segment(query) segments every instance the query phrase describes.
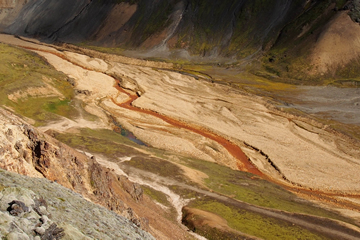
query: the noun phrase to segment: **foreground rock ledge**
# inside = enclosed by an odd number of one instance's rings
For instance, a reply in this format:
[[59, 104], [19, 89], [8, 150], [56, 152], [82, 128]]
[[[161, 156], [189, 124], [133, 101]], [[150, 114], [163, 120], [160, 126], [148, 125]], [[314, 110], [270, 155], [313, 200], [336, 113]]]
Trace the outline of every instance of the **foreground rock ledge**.
[[[54, 182], [45, 179], [33, 178], [12, 173], [0, 169], [0, 236], [9, 239], [39, 239], [46, 234], [50, 235], [57, 239], [149, 239], [154, 239], [150, 234], [142, 230], [129, 220], [114, 213], [105, 208], [85, 200], [82, 196]], [[13, 202], [23, 203], [24, 209], [17, 214], [8, 210], [9, 204]]]

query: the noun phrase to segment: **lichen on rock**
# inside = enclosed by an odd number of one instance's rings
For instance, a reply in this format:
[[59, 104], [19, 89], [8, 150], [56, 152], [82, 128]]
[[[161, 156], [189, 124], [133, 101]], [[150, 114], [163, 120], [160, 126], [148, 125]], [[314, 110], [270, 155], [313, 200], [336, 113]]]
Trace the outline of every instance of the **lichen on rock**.
[[32, 178], [0, 170], [0, 182], [3, 187], [0, 193], [0, 237], [6, 237], [6, 239], [42, 239], [40, 240], [57, 239], [155, 239], [150, 235], [142, 230], [132, 222], [100, 206], [86, 200], [80, 195], [54, 182], [44, 179]]

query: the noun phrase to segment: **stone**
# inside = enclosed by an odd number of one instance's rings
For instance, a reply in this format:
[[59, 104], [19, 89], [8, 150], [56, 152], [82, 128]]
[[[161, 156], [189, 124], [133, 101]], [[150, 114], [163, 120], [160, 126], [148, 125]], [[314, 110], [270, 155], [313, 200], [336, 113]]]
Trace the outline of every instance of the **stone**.
[[13, 130], [9, 128], [5, 133], [6, 138], [10, 141], [13, 141], [14, 133], [13, 135]]
[[73, 87], [74, 85], [75, 87], [76, 83], [75, 79], [71, 78], [67, 78], [67, 82], [69, 82]]
[[44, 235], [45, 231], [46, 231], [45, 228], [41, 227], [36, 227], [35, 230], [35, 232], [39, 234], [40, 235]]
[[91, 95], [91, 91], [87, 90], [80, 90], [79, 89], [75, 90], [75, 93], [78, 94], [82, 94], [87, 96]]
[[7, 240], [28, 240], [30, 239], [29, 236], [23, 233], [14, 232], [10, 232], [12, 233], [9, 233], [6, 237]]
[[40, 214], [43, 215], [48, 215], [48, 214], [47, 210], [45, 206], [40, 206], [39, 209]]
[[29, 209], [24, 203], [20, 201], [15, 200], [9, 203], [9, 205], [10, 205], [8, 209], [9, 213], [14, 216], [19, 216], [29, 211]]
[[14, 148], [15, 148], [19, 153], [21, 148], [22, 150], [22, 146], [21, 141], [17, 141], [15, 144]]
[[42, 237], [42, 239], [47, 240], [60, 239], [65, 236], [64, 231], [64, 229], [60, 228], [59, 229], [55, 223], [52, 223], [49, 228], [45, 231]]
[[34, 193], [33, 191], [27, 189], [16, 187], [8, 187], [4, 189], [0, 192], [4, 195], [0, 200], [0, 210], [7, 211], [8, 211], [9, 207], [9, 203], [10, 203], [15, 200], [23, 202], [26, 206], [32, 206], [34, 203], [33, 199]]
[[44, 224], [46, 224], [49, 220], [49, 218], [45, 215], [43, 215], [40, 219], [40, 221]]

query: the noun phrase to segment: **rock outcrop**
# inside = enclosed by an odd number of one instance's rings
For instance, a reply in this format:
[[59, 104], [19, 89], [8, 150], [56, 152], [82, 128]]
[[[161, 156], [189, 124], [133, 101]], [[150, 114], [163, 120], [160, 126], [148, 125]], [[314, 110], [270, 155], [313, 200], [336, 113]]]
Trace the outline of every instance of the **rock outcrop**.
[[63, 187], [57, 183], [46, 179], [28, 177], [0, 170], [0, 237], [4, 237], [7, 239], [34, 239], [38, 240], [43, 239], [144, 239], [154, 239], [150, 234], [145, 232], [129, 220], [114, 213], [105, 208], [90, 202], [85, 199], [80, 195], [68, 189]]
[[136, 184], [132, 183], [123, 177], [119, 177], [109, 170], [99, 165], [94, 158], [90, 158], [53, 139], [47, 135], [38, 131], [33, 127], [27, 124], [16, 116], [4, 109], [0, 109], [0, 138], [1, 142], [0, 161], [0, 167], [6, 170], [34, 177], [45, 177], [81, 194], [85, 197], [114, 211], [127, 217], [139, 227], [146, 229], [148, 228], [148, 223], [147, 219], [141, 218], [125, 203], [121, 200], [123, 195], [129, 195], [132, 200], [138, 203], [142, 198], [142, 189]]
[[[189, 239], [189, 234], [183, 228], [166, 217], [168, 213], [154, 203], [148, 196], [144, 196], [141, 186], [128, 180], [126, 176], [117, 176], [115, 172], [97, 163], [95, 156], [90, 157], [80, 152], [75, 150], [51, 137], [53, 133], [49, 130], [48, 134], [41, 132], [11, 112], [0, 107], [0, 168], [13, 172], [28, 176], [47, 179], [54, 183], [57, 183], [80, 195], [94, 203], [99, 204], [108, 209], [124, 217], [134, 224], [139, 229], [145, 230], [158, 239], [168, 239], [172, 237], [179, 239]], [[42, 197], [46, 199], [46, 195], [40, 194], [38, 198]], [[10, 199], [9, 202], [16, 200], [23, 201], [20, 199]], [[29, 190], [35, 191], [33, 188], [29, 187]], [[122, 239], [114, 237], [109, 239]], [[0, 178], [0, 184], [4, 184]], [[31, 208], [31, 204], [26, 206]], [[66, 211], [64, 207], [62, 210]]]

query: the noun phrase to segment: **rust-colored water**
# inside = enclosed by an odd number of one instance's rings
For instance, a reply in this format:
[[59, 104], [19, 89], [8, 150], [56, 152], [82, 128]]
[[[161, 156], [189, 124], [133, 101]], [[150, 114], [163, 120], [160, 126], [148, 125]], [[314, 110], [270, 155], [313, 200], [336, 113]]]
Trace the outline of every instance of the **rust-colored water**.
[[255, 174], [264, 178], [264, 174], [257, 169], [249, 160], [240, 147], [226, 139], [211, 132], [205, 129], [201, 129], [197, 127], [192, 126], [183, 122], [158, 113], [150, 110], [141, 109], [136, 107], [132, 106], [132, 102], [137, 99], [137, 96], [130, 94], [122, 89], [119, 85], [119, 81], [116, 80], [115, 88], [119, 91], [128, 95], [130, 99], [125, 102], [117, 104], [114, 100], [114, 103], [121, 107], [134, 111], [140, 112], [154, 116], [161, 119], [166, 122], [178, 128], [182, 128], [198, 134], [203, 136], [216, 142], [223, 146], [237, 161], [237, 166], [239, 170]]
[[118, 79], [116, 81], [115, 88], [119, 91], [128, 95], [129, 99], [125, 102], [121, 103], [117, 103], [113, 100], [114, 103], [119, 106], [130, 110], [140, 112], [154, 116], [159, 118], [175, 127], [183, 128], [201, 135], [207, 138], [215, 141], [222, 145], [233, 157], [237, 159], [237, 165], [239, 170], [255, 174], [266, 180], [277, 184], [290, 191], [295, 192], [299, 194], [303, 194], [311, 198], [330, 203], [338, 205], [344, 207], [355, 210], [360, 210], [360, 206], [358, 204], [345, 200], [341, 200], [335, 197], [343, 197], [360, 198], [359, 194], [350, 194], [328, 193], [316, 190], [312, 190], [299, 187], [293, 185], [291, 186], [284, 183], [275, 179], [269, 177], [261, 172], [253, 165], [251, 163], [248, 158], [243, 152], [240, 147], [224, 138], [213, 133], [205, 129], [201, 129], [171, 118], [160, 114], [150, 110], [142, 109], [132, 106], [132, 102], [138, 98], [138, 97], [127, 92], [122, 88], [120, 87]]
[[[330, 203], [343, 207], [355, 210], [360, 211], [360, 205], [347, 200], [336, 198], [339, 197], [360, 198], [360, 194], [347, 194], [323, 192], [318, 190], [313, 190], [300, 187], [294, 185], [290, 186], [280, 181], [269, 177], [258, 170], [249, 160], [240, 147], [224, 138], [213, 133], [205, 129], [198, 128], [185, 123], [149, 110], [142, 109], [132, 106], [132, 102], [137, 99], [137, 96], [130, 94], [120, 87], [118, 79], [116, 81], [115, 88], [119, 91], [129, 95], [129, 100], [119, 104], [113, 100], [114, 103], [121, 107], [131, 110], [151, 115], [161, 119], [166, 122], [178, 128], [183, 128], [201, 135], [217, 142], [225, 148], [233, 157], [237, 159], [237, 165], [239, 170], [255, 174], [266, 180], [273, 182], [292, 192], [305, 195], [311, 198]], [[30, 47], [18, 46], [26, 49], [46, 52], [57, 56], [77, 66], [90, 71], [96, 71], [96, 70], [87, 68], [75, 62], [71, 61], [61, 53], [54, 52]]]

